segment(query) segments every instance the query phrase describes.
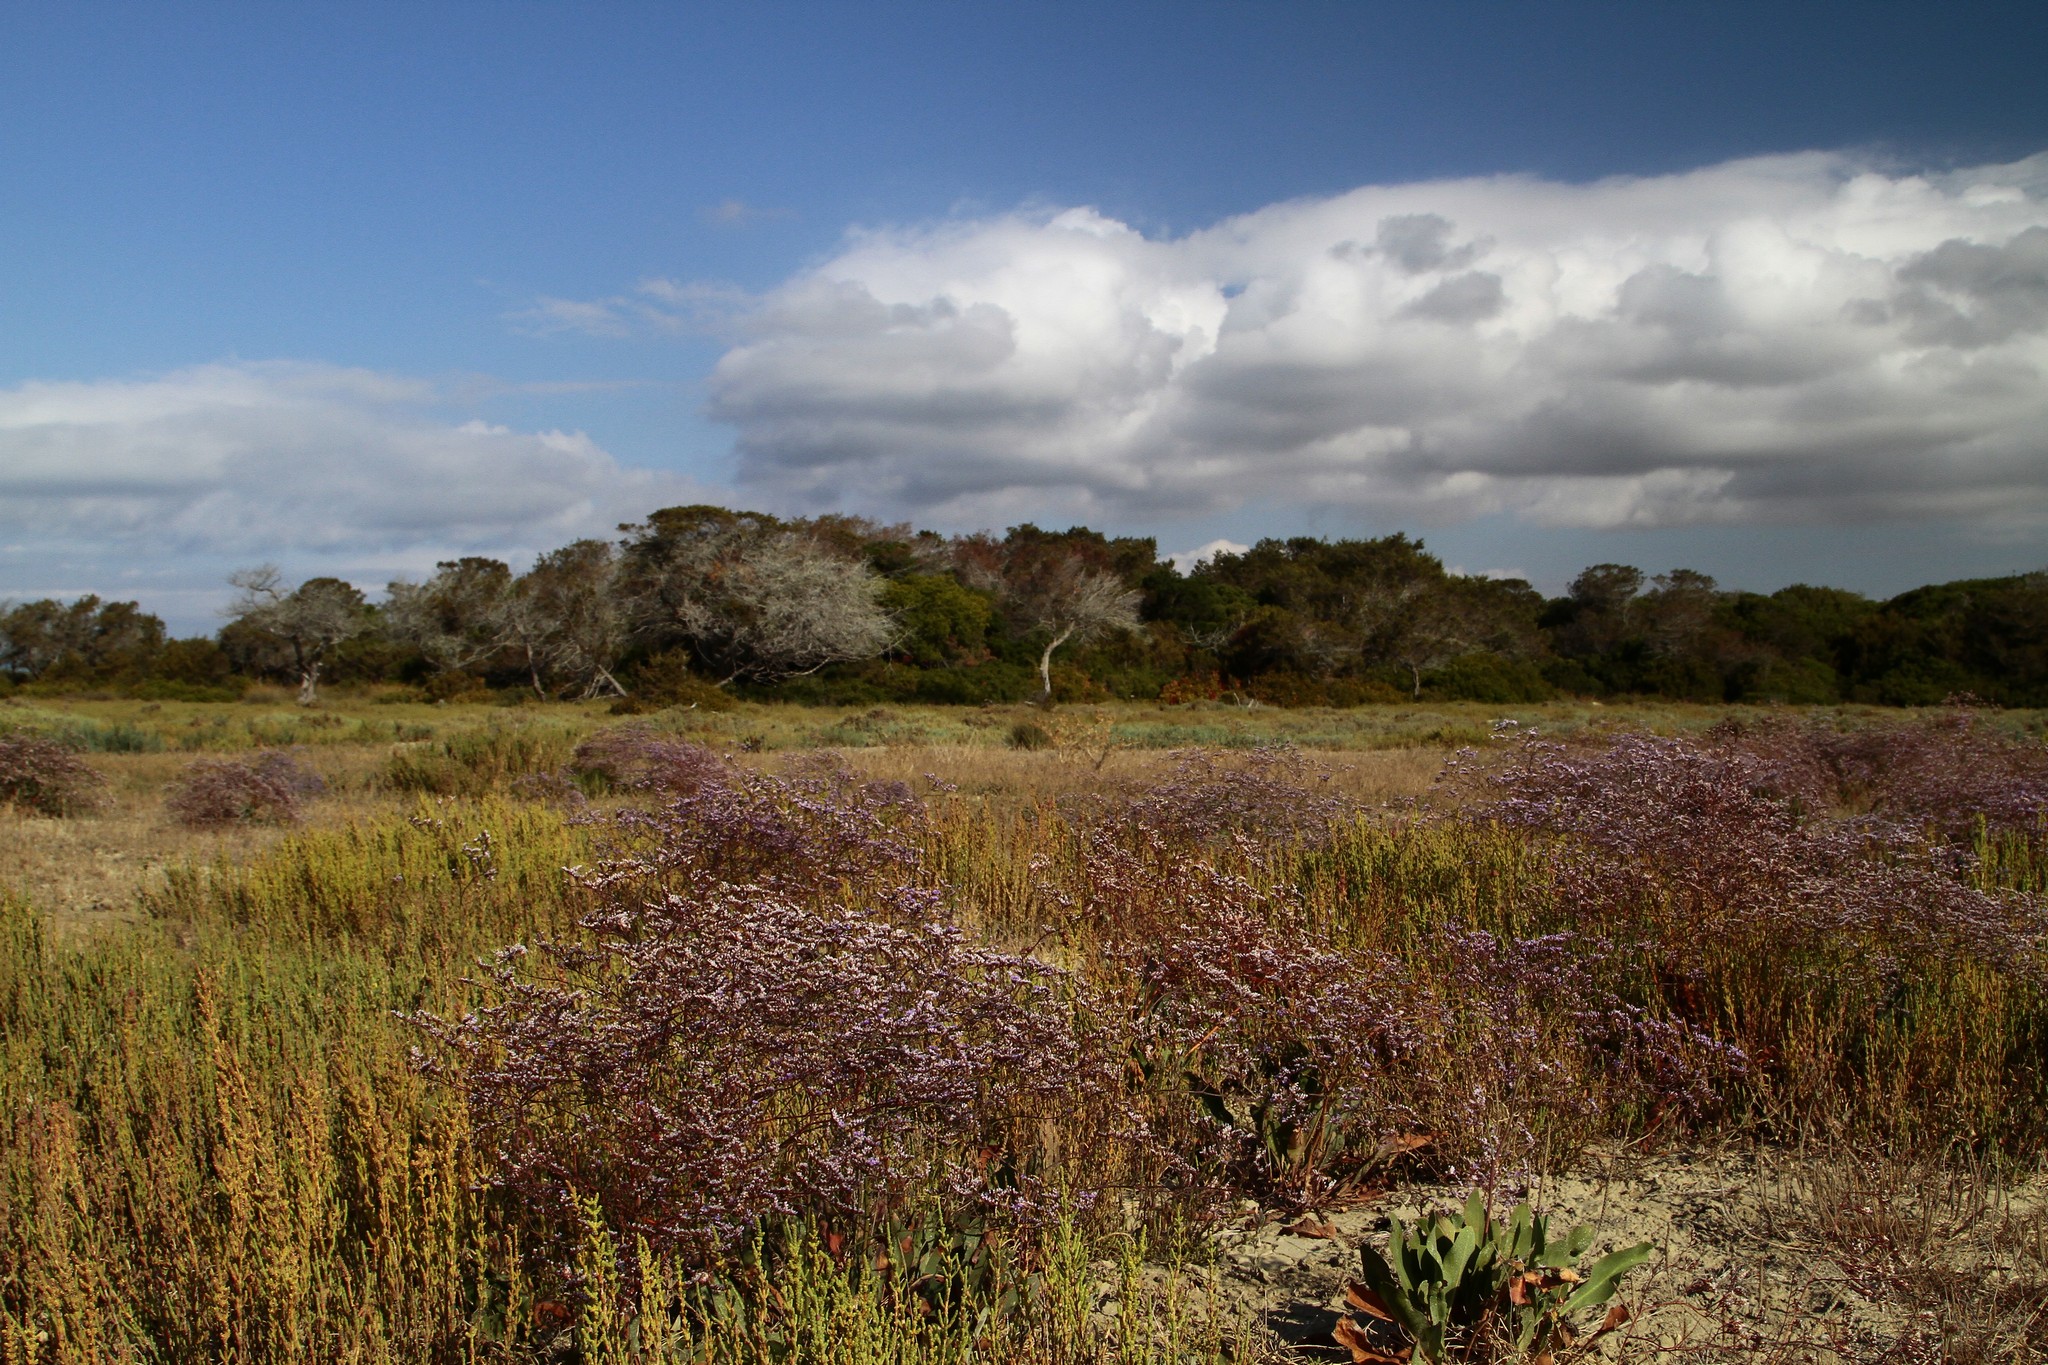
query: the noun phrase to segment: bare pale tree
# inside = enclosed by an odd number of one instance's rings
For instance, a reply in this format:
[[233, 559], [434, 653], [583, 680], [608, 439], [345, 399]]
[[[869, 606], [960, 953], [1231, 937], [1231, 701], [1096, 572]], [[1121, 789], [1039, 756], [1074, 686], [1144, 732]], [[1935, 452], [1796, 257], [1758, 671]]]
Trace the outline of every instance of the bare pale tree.
[[771, 682], [814, 672], [830, 664], [876, 657], [892, 645], [898, 632], [880, 600], [884, 582], [869, 566], [798, 528], [761, 515], [703, 507], [667, 509], [630, 528], [621, 574], [631, 608], [635, 636], [651, 647], [680, 642], [724, 686], [740, 680]]
[[1012, 583], [1013, 600], [1020, 618], [1045, 639], [1040, 659], [1041, 701], [1049, 701], [1052, 694], [1051, 664], [1055, 653], [1064, 646], [1085, 644], [1107, 636], [1131, 632], [1138, 628], [1140, 596], [1110, 572], [1086, 567], [1080, 560], [1071, 558], [1036, 567], [1036, 571]]
[[581, 540], [543, 555], [515, 582], [505, 605], [505, 636], [510, 647], [522, 655], [535, 693], [546, 697], [554, 687], [579, 691], [582, 697], [626, 694], [613, 672], [626, 645], [627, 627], [615, 587], [617, 556], [611, 543], [597, 540]]
[[299, 684], [298, 704], [311, 705], [316, 699], [321, 670], [339, 644], [365, 632], [371, 624], [363, 594], [348, 583], [332, 578], [314, 578], [288, 591], [277, 567], [268, 565], [233, 573], [228, 580], [241, 593], [225, 612], [230, 621], [275, 642]]
[[417, 648], [433, 666], [444, 672], [461, 672], [485, 663], [505, 649], [513, 579], [506, 563], [477, 556], [438, 563], [436, 573], [424, 583], [390, 582], [382, 616], [385, 631], [392, 639]]

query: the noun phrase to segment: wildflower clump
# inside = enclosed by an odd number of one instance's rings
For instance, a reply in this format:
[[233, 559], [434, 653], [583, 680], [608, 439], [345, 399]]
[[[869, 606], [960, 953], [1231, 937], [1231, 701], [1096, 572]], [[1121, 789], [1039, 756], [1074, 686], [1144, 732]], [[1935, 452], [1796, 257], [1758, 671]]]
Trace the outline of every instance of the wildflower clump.
[[1696, 960], [1705, 950], [1735, 947], [1779, 957], [1855, 948], [1867, 969], [1891, 975], [1908, 959], [1967, 957], [2014, 966], [2038, 953], [2042, 918], [2037, 899], [2002, 895], [1968, 885], [1952, 844], [1926, 835], [1948, 803], [1930, 796], [1928, 766], [1877, 798], [1876, 814], [1838, 816], [1842, 793], [1814, 775], [1829, 755], [1780, 747], [1767, 759], [1750, 746], [1631, 734], [1590, 752], [1550, 743], [1531, 744], [1494, 779], [1499, 793], [1470, 817], [1557, 837], [1558, 892], [1578, 916], [1597, 918], [1606, 929], [1667, 947], [1675, 962]]
[[0, 803], [50, 817], [76, 815], [98, 809], [104, 802], [105, 779], [82, 760], [70, 745], [28, 732], [0, 733]]
[[1204, 850], [1190, 850], [1170, 832], [1139, 825], [1093, 837], [1072, 870], [1043, 889], [1064, 920], [1064, 937], [1091, 945], [1088, 979], [1100, 1000], [1113, 1003], [1132, 1070], [1143, 1077], [1150, 1135], [1168, 1159], [1160, 1177], [1216, 1194], [1252, 1191], [1277, 1203], [1312, 1206], [1377, 1177], [1391, 1157], [1425, 1146], [1442, 1174], [1465, 1173], [1491, 1188], [1519, 1176], [1543, 1144], [1642, 1112], [1687, 1119], [1711, 1115], [1746, 1059], [1696, 1026], [1642, 1009], [1616, 990], [1608, 944], [1569, 930], [1531, 938], [1455, 922], [1414, 925], [1401, 945], [1347, 942], [1309, 913], [1299, 889], [1273, 873], [1273, 850], [1242, 834]]
[[[1483, 780], [1492, 791], [1457, 817], [1466, 831], [1489, 825], [1536, 841], [1548, 856], [1547, 902], [1528, 905], [1529, 915], [1596, 932], [1612, 946], [1608, 977], [1622, 984], [1637, 1029], [1688, 1032], [1744, 1054], [1749, 1095], [1765, 1110], [1836, 1122], [1841, 1111], [1905, 1130], [2023, 1139], [2038, 1131], [2038, 1074], [2010, 1067], [2005, 1032], [2024, 1031], [2048, 961], [2048, 897], [2023, 874], [2043, 832], [2043, 760], [2030, 745], [1983, 735], [1971, 721], [1943, 720], [1860, 732], [1789, 726], [1723, 727], [1699, 739], [1627, 735], [1600, 746], [1531, 742]], [[1673, 1033], [1675, 1051], [1698, 1051]]]
[[1232, 835], [1252, 835], [1266, 841], [1280, 836], [1313, 840], [1354, 811], [1350, 803], [1330, 789], [1330, 773], [1313, 768], [1298, 750], [1286, 745], [1268, 745], [1236, 755], [1197, 748], [1176, 753], [1173, 774], [1116, 812], [1121, 822], [1173, 842], [1200, 843]]
[[803, 761], [785, 774], [757, 773], [698, 745], [663, 740], [669, 757], [645, 786], [668, 799], [656, 809], [629, 807], [618, 812], [612, 832], [624, 856], [613, 863], [609, 876], [651, 878], [665, 886], [680, 879], [767, 886], [804, 903], [825, 903], [853, 886], [899, 887], [913, 879], [922, 861], [917, 836], [925, 812], [905, 783], [863, 781], [826, 758]]
[[708, 779], [715, 780], [723, 774], [728, 761], [710, 748], [663, 734], [645, 725], [629, 725], [602, 730], [581, 742], [574, 750], [569, 769], [580, 779], [603, 791], [689, 793]]
[[326, 790], [324, 780], [288, 750], [270, 750], [253, 761], [202, 759], [189, 764], [172, 784], [166, 797], [166, 809], [175, 821], [189, 828], [212, 828], [245, 823], [293, 824], [302, 818], [304, 802]]
[[769, 1220], [798, 1218], [866, 1231], [929, 1199], [1028, 1216], [1041, 1198], [1029, 1141], [1073, 1092], [1105, 1084], [1076, 1025], [1075, 983], [1043, 962], [975, 945], [941, 916], [938, 896], [912, 885], [916, 852], [888, 829], [895, 792], [874, 793], [843, 774], [816, 771], [783, 778], [706, 765], [706, 781], [656, 810], [621, 813], [613, 856], [577, 879], [592, 903], [573, 940], [507, 947], [488, 963], [489, 1003], [460, 1019], [414, 1018], [441, 1049], [421, 1062], [461, 1089], [478, 1143], [504, 1186], [572, 1237], [580, 1199], [595, 1199], [608, 1225], [666, 1255], [702, 1264], [739, 1245]]

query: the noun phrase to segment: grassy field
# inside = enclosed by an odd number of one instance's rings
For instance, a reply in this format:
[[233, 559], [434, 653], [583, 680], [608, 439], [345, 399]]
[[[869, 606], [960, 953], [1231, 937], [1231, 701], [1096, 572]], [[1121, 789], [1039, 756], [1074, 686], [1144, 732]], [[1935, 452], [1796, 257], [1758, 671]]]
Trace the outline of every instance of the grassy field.
[[[2041, 714], [1917, 717], [1562, 705], [1290, 711], [1233, 706], [835, 711], [759, 706], [614, 717], [603, 706], [498, 708], [256, 698], [235, 705], [12, 700], [0, 728], [63, 737], [107, 783], [98, 810], [64, 818], [0, 811], [0, 1360], [1166, 1360], [1285, 1356], [1288, 1275], [1232, 1260], [1234, 1241], [1300, 1224], [1370, 1241], [1379, 1210], [1546, 1188], [1620, 1235], [1686, 1242], [1643, 1198], [1624, 1229], [1617, 1176], [1679, 1188], [1685, 1172], [1742, 1167], [1714, 1253], [1674, 1253], [1632, 1298], [1636, 1320], [1592, 1349], [1643, 1359], [2027, 1359], [2048, 1344], [2048, 1217], [2037, 1197], [2048, 1115]], [[188, 765], [283, 748], [325, 781], [300, 823], [185, 828], [164, 803]]]

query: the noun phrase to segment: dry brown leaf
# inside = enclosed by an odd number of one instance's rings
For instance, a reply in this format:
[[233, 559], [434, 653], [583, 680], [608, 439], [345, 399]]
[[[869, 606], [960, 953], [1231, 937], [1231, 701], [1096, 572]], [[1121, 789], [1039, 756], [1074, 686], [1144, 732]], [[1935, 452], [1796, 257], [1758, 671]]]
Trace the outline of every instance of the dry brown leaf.
[[1371, 1164], [1380, 1165], [1401, 1155], [1427, 1147], [1434, 1141], [1434, 1134], [1414, 1134], [1396, 1134], [1382, 1139], [1376, 1147]]
[[1345, 1296], [1347, 1303], [1356, 1310], [1390, 1323], [1397, 1321], [1391, 1311], [1382, 1299], [1368, 1286], [1361, 1282], [1352, 1281], [1347, 1284]]
[[1331, 1240], [1339, 1239], [1341, 1235], [1333, 1225], [1325, 1221], [1318, 1220], [1311, 1215], [1305, 1215], [1282, 1230], [1290, 1235], [1301, 1237]]
[[1630, 1320], [1631, 1314], [1625, 1305], [1615, 1301], [1609, 1308], [1601, 1325], [1585, 1339], [1588, 1343], [1609, 1332], [1623, 1325]]
[[1390, 1352], [1374, 1344], [1363, 1330], [1348, 1318], [1340, 1318], [1332, 1333], [1333, 1339], [1351, 1353], [1353, 1365], [1405, 1365], [1410, 1358], [1412, 1348], [1403, 1348]]

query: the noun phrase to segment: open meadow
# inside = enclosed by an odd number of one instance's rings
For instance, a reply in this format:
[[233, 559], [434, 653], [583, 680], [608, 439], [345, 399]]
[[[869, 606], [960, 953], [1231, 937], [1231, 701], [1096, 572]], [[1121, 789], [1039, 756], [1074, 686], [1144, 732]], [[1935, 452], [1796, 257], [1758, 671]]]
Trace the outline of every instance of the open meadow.
[[[364, 693], [305, 708], [266, 688], [237, 703], [0, 699], [0, 1361], [1077, 1361], [1343, 1360], [2000, 1361], [2048, 1357], [2048, 715], [2010, 711], [1457, 704], [1290, 710], [1236, 704], [836, 708], [755, 705], [618, 714], [603, 704], [427, 705]], [[1522, 1200], [1553, 1214], [1550, 1252], [1500, 1226]]]

